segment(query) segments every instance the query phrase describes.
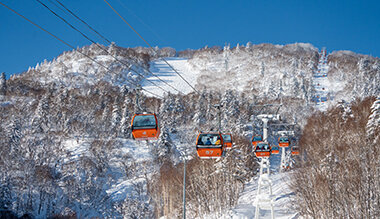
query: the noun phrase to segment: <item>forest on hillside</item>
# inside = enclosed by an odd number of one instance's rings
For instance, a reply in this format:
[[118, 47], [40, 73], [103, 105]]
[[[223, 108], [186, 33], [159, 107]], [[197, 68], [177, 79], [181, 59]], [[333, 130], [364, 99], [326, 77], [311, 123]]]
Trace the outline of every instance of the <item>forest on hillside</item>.
[[295, 204], [302, 215], [312, 218], [380, 218], [380, 152], [379, 148], [380, 136], [380, 98], [368, 97], [363, 100], [358, 99], [352, 103], [342, 102], [325, 113], [319, 112], [311, 116], [303, 130], [300, 142], [304, 156], [298, 164], [298, 168], [292, 174], [291, 184], [296, 196]]
[[[379, 153], [375, 146], [379, 143], [379, 104], [375, 97], [379, 95], [380, 71], [378, 58], [343, 52], [334, 52], [328, 56], [331, 74], [328, 79], [341, 81], [343, 89], [331, 91], [332, 104], [328, 112], [316, 112], [314, 108], [312, 77], [318, 58], [317, 49], [309, 44], [295, 44], [283, 46], [265, 44], [255, 45], [249, 44], [245, 46], [208, 47], [197, 50], [176, 51], [171, 48], [156, 48], [160, 55], [170, 57], [177, 56], [189, 58], [188, 63], [200, 75], [195, 86], [200, 93], [176, 94], [167, 93], [162, 99], [139, 94], [141, 109], [158, 114], [162, 133], [158, 140], [149, 144], [136, 142], [131, 139], [130, 123], [133, 115], [140, 111], [136, 105], [136, 92], [133, 86], [142, 82], [152, 60], [156, 60], [159, 56], [146, 48], [122, 48], [115, 46], [90, 45], [77, 50], [100, 62], [95, 64], [76, 51], [65, 52], [51, 61], [45, 61], [23, 73], [6, 80], [4, 74], [0, 79], [0, 212], [5, 217], [60, 218], [95, 217], [156, 218], [164, 216], [175, 218], [182, 213], [183, 153], [187, 154], [186, 208], [189, 217], [221, 216], [236, 205], [245, 183], [257, 174], [258, 162], [252, 151], [250, 136], [262, 133], [262, 122], [255, 117], [258, 113], [270, 113], [274, 109], [258, 107], [266, 104], [281, 105], [279, 111], [284, 123], [297, 123], [294, 140], [298, 141], [304, 155], [295, 166], [293, 188], [299, 212], [306, 217], [349, 218], [375, 218], [379, 216]], [[194, 139], [200, 131], [216, 130], [218, 126], [218, 113], [214, 104], [222, 104], [221, 121], [222, 131], [233, 133], [235, 146], [222, 160], [201, 160], [196, 157]], [[117, 193], [126, 183], [127, 191]], [[129, 65], [115, 61], [110, 54]], [[108, 66], [108, 69], [101, 68], [100, 64]], [[144, 148], [148, 153], [139, 154]], [[277, 130], [271, 127], [270, 133]]]
[[[135, 154], [125, 154], [121, 151], [132, 142], [131, 138], [130, 121], [137, 109], [134, 103], [136, 93], [124, 87], [120, 88], [104, 83], [79, 89], [34, 89], [25, 96], [17, 89], [11, 87], [21, 85], [8, 83], [6, 95], [2, 95], [1, 118], [1, 185], [0, 198], [2, 211], [19, 216], [26, 214], [34, 217], [83, 217], [98, 216], [103, 217], [119, 215], [140, 218], [153, 217], [157, 218], [166, 215], [177, 215], [182, 210], [179, 202], [182, 198], [182, 163], [178, 161], [178, 151], [172, 138], [173, 134], [181, 135], [183, 139], [191, 144], [189, 151], [191, 159], [187, 166], [187, 199], [189, 215], [200, 216], [213, 212], [220, 214], [235, 205], [245, 182], [255, 175], [257, 166], [249, 141], [238, 133], [243, 131], [251, 109], [243, 98], [232, 92], [222, 94], [205, 92], [200, 96], [193, 94], [185, 96], [167, 94], [163, 100], [143, 96], [141, 107], [149, 111], [156, 112], [160, 119], [162, 132], [159, 139], [147, 146], [153, 158], [142, 162], [135, 160]], [[222, 114], [224, 129], [234, 133], [236, 148], [229, 153], [226, 158], [217, 162], [199, 160], [192, 147], [194, 135], [201, 130], [215, 130], [217, 119], [212, 105], [220, 100], [226, 107]], [[126, 198], [120, 201], [114, 201], [107, 192], [120, 180], [139, 179]], [[69, 150], [68, 146], [72, 141], [77, 145], [88, 144], [88, 151], [78, 155]]]

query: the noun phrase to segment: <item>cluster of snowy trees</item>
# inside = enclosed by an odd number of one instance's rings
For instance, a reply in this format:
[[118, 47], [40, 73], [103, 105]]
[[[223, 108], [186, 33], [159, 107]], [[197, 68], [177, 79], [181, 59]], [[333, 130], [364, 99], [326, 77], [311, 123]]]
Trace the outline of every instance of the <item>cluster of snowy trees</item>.
[[299, 167], [292, 178], [292, 188], [296, 196], [296, 205], [303, 216], [314, 218], [380, 218], [380, 151], [379, 147], [380, 137], [380, 98], [369, 97], [362, 100], [357, 100], [352, 103], [343, 102], [331, 109], [326, 113], [319, 113], [312, 115], [304, 129], [300, 142], [304, 156], [298, 163]]
[[85, 84], [89, 84], [93, 85], [103, 81], [111, 83], [118, 86], [126, 85], [131, 88], [143, 80], [143, 75], [149, 74], [150, 61], [159, 57], [171, 57], [179, 55], [190, 57], [193, 53], [192, 50], [178, 53], [171, 47], [157, 48], [153, 51], [149, 48], [138, 47], [134, 48], [123, 48], [113, 44], [106, 46], [99, 44], [94, 44], [63, 53], [51, 61], [44, 60], [44, 62], [38, 64], [34, 67], [32, 67], [22, 74], [18, 75], [12, 75], [10, 80], [19, 80], [32, 82], [36, 81], [41, 82], [46, 86], [53, 84], [66, 87], [81, 87]]
[[[0, 78], [0, 210], [3, 215], [16, 216], [27, 215], [38, 217], [96, 217], [155, 218], [163, 216], [176, 217], [182, 210], [183, 163], [179, 161], [180, 153], [172, 136], [179, 136], [191, 149], [187, 166], [186, 198], [188, 213], [193, 217], [211, 214], [221, 214], [235, 205], [244, 183], [256, 173], [257, 164], [249, 140], [250, 134], [260, 134], [260, 121], [250, 117], [259, 113], [274, 112], [267, 108], [260, 112], [261, 104], [282, 104], [280, 111], [281, 117], [291, 123], [296, 122], [304, 128], [300, 144], [307, 156], [305, 160], [301, 160], [293, 182], [301, 213], [308, 216], [328, 218], [353, 217], [379, 217], [379, 151], [375, 146], [379, 141], [379, 103], [370, 98], [350, 104], [344, 103], [324, 114], [318, 113], [308, 118], [313, 110], [314, 89], [312, 85], [312, 76], [318, 61], [318, 50], [309, 44], [296, 44], [281, 46], [267, 44], [253, 45], [249, 43], [245, 46], [207, 47], [196, 51], [190, 50], [177, 52], [171, 48], [155, 48], [154, 52], [146, 48], [121, 48], [113, 44], [107, 47], [95, 44], [77, 50], [108, 66], [106, 70], [76, 51], [66, 52], [50, 62], [46, 61], [20, 75], [12, 76], [7, 82], [3, 73]], [[140, 96], [140, 103], [144, 110], [157, 113], [162, 131], [159, 140], [149, 146], [153, 159], [142, 162], [135, 159], [133, 154], [122, 153], [123, 149], [130, 146], [130, 119], [138, 110], [134, 102], [136, 95], [132, 88], [144, 78], [135, 72], [145, 74], [151, 60], [160, 56], [175, 56], [190, 57], [189, 62], [194, 71], [201, 71], [196, 86], [201, 94], [191, 93], [185, 96], [166, 94], [163, 99]], [[347, 81], [346, 91], [336, 94], [342, 97], [348, 94], [361, 97], [379, 94], [379, 60], [373, 57], [342, 54], [338, 57], [333, 53], [329, 58], [331, 73], [330, 79]], [[215, 104], [222, 105], [220, 119], [223, 132], [232, 132], [237, 146], [228, 153], [226, 158], [218, 162], [198, 160], [193, 146], [196, 134], [200, 131], [218, 130], [219, 118]], [[122, 181], [130, 182], [137, 178], [125, 199], [115, 201], [107, 191]], [[113, 56], [131, 65], [124, 65], [114, 60]], [[85, 150], [78, 155], [72, 151], [81, 149]]]
[[[5, 99], [9, 104], [0, 108], [1, 112], [1, 131], [0, 166], [1, 172], [0, 211], [10, 211], [19, 216], [25, 214], [38, 217], [67, 216], [85, 213], [81, 216], [112, 216], [113, 203], [109, 200], [109, 196], [106, 191], [115, 181], [113, 172], [118, 171], [110, 167], [110, 160], [114, 159], [126, 162], [132, 158], [121, 157], [117, 150], [119, 149], [121, 144], [119, 140], [108, 137], [106, 133], [111, 125], [101, 123], [105, 121], [111, 123], [112, 112], [109, 108], [115, 108], [110, 98], [114, 93], [111, 89], [104, 93], [100, 88], [94, 90], [53, 90], [39, 91], [35, 96], [32, 92], [29, 96], [6, 95]], [[74, 158], [66, 146], [72, 142], [77, 142], [76, 146], [81, 140], [89, 144], [88, 149], [82, 156]], [[120, 127], [113, 135], [121, 134]], [[106, 120], [102, 120], [103, 112], [110, 112], [104, 113]], [[88, 92], [84, 96], [82, 92]], [[81, 208], [81, 212], [76, 211]]]
[[[6, 104], [1, 104], [0, 149], [0, 212], [11, 212], [19, 216], [26, 214], [33, 217], [76, 216], [89, 217], [93, 216], [110, 217], [117, 215], [140, 218], [176, 215], [181, 209], [177, 200], [182, 199], [182, 164], [178, 161], [179, 153], [170, 136], [176, 133], [187, 139], [191, 148], [190, 155], [193, 159], [188, 162], [187, 204], [189, 215], [202, 215], [213, 212], [222, 212], [234, 206], [246, 180], [254, 175], [256, 167], [256, 159], [251, 151], [250, 144], [243, 139], [237, 140], [237, 147], [221, 162], [197, 160], [194, 147], [194, 135], [199, 131], [216, 130], [218, 123], [217, 110], [212, 106], [217, 103], [222, 103], [223, 130], [234, 133], [237, 138], [244, 126], [243, 120], [248, 119], [248, 113], [253, 110], [248, 100], [234, 92], [217, 93], [204, 91], [201, 95], [191, 94], [185, 96], [168, 94], [162, 100], [142, 96], [140, 100], [142, 108], [157, 113], [161, 123], [162, 133], [159, 140], [149, 147], [154, 160], [139, 163], [134, 159], [134, 155], [121, 153], [122, 149], [129, 146], [126, 140], [130, 139], [130, 125], [131, 119], [136, 110], [134, 102], [136, 94], [125, 86], [119, 87], [103, 82], [71, 89], [39, 84], [35, 81], [9, 80], [7, 84], [7, 92], [0, 100]], [[127, 197], [121, 201], [114, 201], [107, 191], [121, 179], [127, 180], [142, 177], [143, 181], [136, 183]], [[74, 155], [72, 150], [80, 150], [71, 147], [84, 147], [85, 151]]]
[[329, 78], [332, 83], [339, 83], [341, 88], [340, 90], [335, 90], [336, 93], [332, 93], [331, 96], [335, 96], [336, 100], [344, 99], [348, 101], [352, 101], [359, 98], [370, 96], [376, 96], [380, 95], [380, 59], [367, 55], [356, 54], [349, 51], [337, 51], [339, 52], [334, 52], [328, 55], [329, 69]]
[[277, 46], [270, 44], [265, 44], [253, 45], [249, 43], [245, 46], [237, 45], [234, 49], [227, 45], [223, 48], [217, 47], [205, 48], [198, 51], [194, 54], [193, 58], [189, 60], [193, 70], [200, 72], [196, 86], [200, 89], [211, 89], [219, 91], [224, 91], [230, 89], [234, 89], [249, 95], [255, 95], [261, 98], [279, 99], [286, 97], [293, 97], [303, 99], [310, 102], [315, 93], [314, 87], [312, 85], [312, 77], [318, 62], [318, 49], [309, 44], [294, 44], [283, 46]]

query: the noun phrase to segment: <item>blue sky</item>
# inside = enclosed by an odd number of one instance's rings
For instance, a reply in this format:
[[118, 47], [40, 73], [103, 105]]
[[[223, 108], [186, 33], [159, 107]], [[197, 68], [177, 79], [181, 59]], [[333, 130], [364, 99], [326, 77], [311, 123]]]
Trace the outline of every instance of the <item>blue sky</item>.
[[[106, 0], [153, 46], [165, 47], [169, 46], [181, 51], [188, 48], [197, 49], [206, 46], [223, 45], [228, 42], [234, 47], [237, 43], [244, 44], [250, 41], [254, 44], [266, 43], [281, 44], [281, 45], [298, 42], [310, 43], [319, 48], [326, 47], [328, 52], [339, 50], [349, 50], [359, 53], [380, 57], [380, 1], [376, 0], [321, 0], [317, 1], [311, 0], [192, 0], [136, 0], [132, 1], [122, 0]], [[7, 77], [12, 74], [19, 73], [27, 70], [29, 66], [34, 66], [45, 59], [49, 61], [63, 52], [72, 49], [39, 29], [1, 5], [0, 6], [0, 72], [6, 72]], [[147, 46], [108, 6], [103, 0], [59, 0], [67, 7], [108, 39], [123, 47]], [[52, 14], [36, 1], [28, 0], [0, 0], [0, 1], [75, 47], [92, 44]], [[52, 4], [56, 0], [40, 0], [67, 20], [95, 41], [107, 45], [80, 24]], [[130, 11], [125, 8], [120, 2], [124, 4]]]

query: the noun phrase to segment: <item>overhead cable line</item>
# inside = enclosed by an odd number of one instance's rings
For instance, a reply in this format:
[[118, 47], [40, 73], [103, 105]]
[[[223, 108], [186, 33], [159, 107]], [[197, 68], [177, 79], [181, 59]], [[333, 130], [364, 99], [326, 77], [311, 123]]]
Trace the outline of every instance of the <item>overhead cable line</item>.
[[161, 37], [151, 28], [146, 24], [135, 14], [124, 4], [119, 0], [117, 0], [120, 4], [134, 16], [146, 27], [153, 33], [163, 42], [166, 44], [169, 44]]
[[[94, 41], [87, 36], [79, 30], [76, 28], [63, 18], [52, 10], [45, 4], [40, 1], [41, 0], [35, 0], [38, 2], [42, 5], [52, 13], [63, 21], [73, 29], [79, 33], [99, 48], [111, 56], [116, 60], [122, 64], [127, 65], [125, 66], [130, 67], [129, 64], [131, 63], [125, 63], [117, 58], [118, 57], [114, 56], [107, 51], [107, 50], [103, 48]], [[165, 92], [167, 91], [152, 81], [143, 76], [142, 74], [130, 68], [130, 70], [131, 70], [138, 74], [152, 84]]]
[[[113, 71], [108, 67], [97, 61], [86, 54], [78, 50], [74, 47], [58, 37], [48, 31], [32, 21], [22, 15], [1, 2], [0, 3], [2, 5], [11, 11], [29, 22], [40, 29], [53, 37], [71, 48], [75, 51], [79, 53], [88, 58], [94, 62], [98, 64], [109, 71], [112, 72], [117, 73]], [[144, 91], [160, 98], [164, 98], [163, 97], [159, 95], [149, 91], [143, 88]], [[138, 84], [137, 83], [130, 80], [126, 79], [128, 81], [132, 84], [136, 86], [138, 86]]]
[[108, 0], [104, 0], [111, 9], [127, 24], [142, 40], [151, 48], [154, 53], [158, 55], [170, 68], [174, 70], [176, 74], [180, 76], [180, 78], [186, 82], [194, 91], [200, 95], [201, 95], [184, 77], [180, 74], [179, 73], [174, 67], [167, 62], [167, 60], [162, 57], [161, 58], [158, 54], [150, 44], [134, 29], [119, 13], [106, 1]]
[[[93, 28], [86, 23], [86, 22], [81, 19], [65, 6], [60, 2], [58, 0], [54, 0], [56, 1], [64, 8], [79, 20], [81, 21], [93, 31], [98, 34], [105, 40], [110, 44], [111, 44], [111, 41], [104, 37]], [[182, 94], [184, 93], [182, 92], [166, 82], [153, 73], [147, 68], [144, 66], [137, 63], [134, 64], [139, 65], [142, 67], [142, 68], [155, 77], [159, 80], [167, 85], [176, 91]], [[120, 62], [117, 58], [114, 57], [116, 60]], [[109, 54], [107, 50], [106, 52]], [[116, 48], [117, 50], [119, 49], [117, 48]], [[143, 77], [145, 78], [146, 77], [142, 76]], [[148, 78], [147, 80], [149, 81]], [[52, 0], [48, 0], [50, 1]], [[111, 56], [113, 57], [112, 55]]]
[[[59, 1], [58, 0], [54, 0], [59, 4], [67, 11], [73, 16], [80, 21], [91, 30], [104, 40], [108, 43], [111, 44], [111, 42], [97, 31], [94, 29], [82, 19], [80, 18], [74, 13]], [[53, 0], [49, 0], [50, 2], [54, 4], [52, 1]]]
[[[117, 57], [111, 54], [105, 49], [103, 48], [94, 41], [88, 37], [83, 33], [76, 28], [67, 21], [52, 10], [46, 5], [38, 0], [36, 0], [52, 13], [56, 16], [63, 21], [73, 29], [79, 33], [84, 37], [94, 44], [99, 48], [115, 59], [117, 61], [129, 67], [130, 63], [127, 63], [118, 59]], [[177, 89], [166, 82], [164, 81], [156, 75], [152, 73], [149, 69], [146, 68], [142, 65], [140, 65], [142, 68], [152, 75], [156, 77], [156, 78], [169, 86], [180, 93], [182, 93], [181, 91], [177, 90]], [[147, 80], [149, 82], [160, 89], [165, 92], [167, 92], [167, 91], [152, 81], [143, 76], [142, 74], [138, 72], [131, 68], [131, 70]], [[62, 3], [60, 4], [64, 7]], [[110, 42], [109, 40], [106, 41]], [[76, 16], [74, 17], [79, 17], [77, 16]], [[92, 30], [94, 29], [92, 28], [91, 28]]]

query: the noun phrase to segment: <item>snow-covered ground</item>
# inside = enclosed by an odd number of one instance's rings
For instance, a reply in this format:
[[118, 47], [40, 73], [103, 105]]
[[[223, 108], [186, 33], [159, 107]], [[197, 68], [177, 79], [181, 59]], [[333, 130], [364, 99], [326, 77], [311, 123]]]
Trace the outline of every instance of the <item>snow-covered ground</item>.
[[[291, 172], [280, 172], [281, 154], [277, 154], [270, 157], [270, 172], [269, 179], [272, 183], [272, 198], [274, 205], [274, 217], [277, 219], [289, 219], [298, 218], [298, 213], [294, 209], [291, 202], [293, 194], [289, 187], [289, 180]], [[228, 218], [239, 219], [248, 219], [255, 218], [256, 208], [256, 199], [258, 195], [258, 186], [259, 176], [257, 176], [246, 184], [244, 190], [241, 195], [238, 201], [238, 205], [233, 209], [231, 211]], [[271, 212], [270, 207], [260, 207], [259, 217], [260, 219], [265, 218], [271, 218]], [[262, 194], [268, 193], [268, 187], [262, 187]], [[285, 149], [289, 152], [289, 148]]]
[[[287, 172], [283, 173], [275, 173], [270, 175], [270, 179], [272, 182], [272, 190], [273, 194], [272, 198], [274, 202], [274, 217], [276, 218], [285, 219], [296, 218], [298, 214], [292, 209], [291, 200], [292, 193], [289, 188], [287, 181], [289, 176]], [[257, 177], [245, 185], [245, 188], [239, 199], [238, 204], [234, 210], [233, 208], [232, 219], [248, 219], [255, 218], [256, 206], [256, 201], [258, 189], [258, 177]], [[271, 211], [269, 207], [260, 208], [259, 218], [271, 218]]]
[[[178, 94], [180, 90], [181, 93], [188, 94], [194, 90], [164, 61], [164, 60], [160, 59], [150, 63], [150, 71], [161, 79], [167, 83], [163, 82], [156, 77], [150, 74], [147, 77], [148, 80], [145, 79], [142, 83], [142, 87], [147, 90], [153, 93], [158, 95], [163, 96], [165, 91], [168, 91], [174, 94]], [[191, 71], [187, 59], [181, 58], [165, 58], [166, 61], [184, 78], [193, 86], [195, 85], [197, 77], [194, 72]], [[164, 89], [163, 90], [148, 81], [152, 81], [156, 84]], [[152, 96], [152, 94], [143, 92], [148, 96]]]
[[[145, 141], [137, 141], [126, 139], [119, 139], [122, 143], [121, 147], [117, 149], [120, 157], [128, 155], [133, 156], [133, 160], [138, 163], [152, 160], [152, 156], [150, 152], [149, 147]], [[106, 192], [110, 195], [113, 200], [118, 201], [124, 200], [132, 190], [134, 184], [144, 181], [143, 177], [136, 176], [135, 178], [130, 179], [126, 179], [122, 174], [118, 174], [114, 173], [115, 181]], [[81, 138], [79, 137], [75, 139], [67, 139], [65, 142], [65, 149], [71, 154], [64, 162], [77, 161], [81, 157], [85, 156], [89, 154], [90, 143], [92, 139], [86, 138]], [[118, 170], [124, 168], [118, 158], [111, 158], [110, 163], [113, 169]]]

